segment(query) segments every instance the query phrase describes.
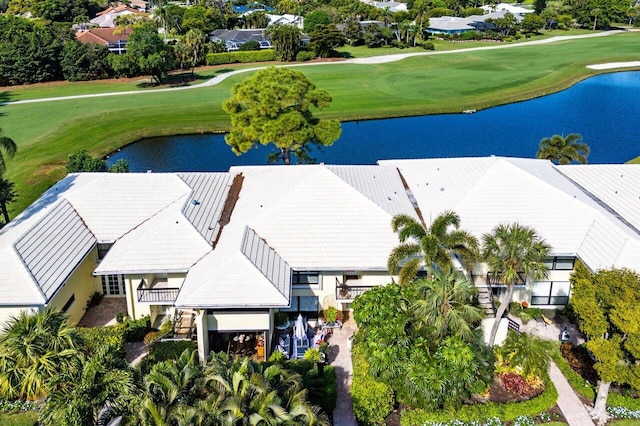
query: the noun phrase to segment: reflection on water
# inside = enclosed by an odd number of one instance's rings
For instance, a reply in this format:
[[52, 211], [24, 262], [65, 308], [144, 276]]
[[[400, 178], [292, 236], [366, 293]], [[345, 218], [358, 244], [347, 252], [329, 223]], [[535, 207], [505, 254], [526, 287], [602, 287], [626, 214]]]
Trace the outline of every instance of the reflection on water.
[[[637, 119], [640, 115], [640, 72], [624, 72], [597, 76], [584, 81], [563, 92], [524, 102], [489, 109], [472, 114], [451, 114], [343, 123], [342, 136], [335, 144], [314, 155], [318, 162], [337, 164], [374, 164], [378, 159], [476, 156], [498, 155], [502, 156], [533, 157], [542, 138], [556, 134], [582, 133], [585, 142], [591, 147], [589, 163], [621, 163], [640, 155]], [[128, 161], [132, 171], [226, 171], [232, 165], [265, 164], [267, 156], [274, 148], [261, 146], [241, 156], [235, 156], [224, 141], [224, 135], [190, 135], [147, 139], [124, 148], [109, 159], [110, 164], [123, 157]]]

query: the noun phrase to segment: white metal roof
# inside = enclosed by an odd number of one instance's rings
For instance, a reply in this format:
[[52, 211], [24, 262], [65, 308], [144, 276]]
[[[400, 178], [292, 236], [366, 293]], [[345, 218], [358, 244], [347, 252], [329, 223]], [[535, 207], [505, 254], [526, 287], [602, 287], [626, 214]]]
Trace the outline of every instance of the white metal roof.
[[17, 253], [43, 294], [46, 301], [50, 300], [69, 277], [79, 263], [83, 260], [96, 244], [96, 240], [73, 208], [67, 201], [63, 200], [54, 207], [51, 212], [25, 233], [15, 242], [14, 246]]
[[[243, 175], [242, 189], [229, 223], [224, 228], [215, 250], [198, 262], [189, 272], [176, 302], [178, 306], [221, 304], [221, 297], [227, 298], [227, 302], [234, 300], [243, 306], [249, 305], [255, 295], [262, 294], [262, 306], [287, 306], [289, 300], [280, 293], [274, 293], [274, 278], [269, 279], [241, 253], [247, 225], [259, 239], [292, 268], [324, 270], [338, 269], [359, 270], [384, 270], [389, 252], [398, 242], [397, 235], [391, 231], [391, 219], [393, 215], [377, 204], [373, 199], [388, 207], [402, 211], [398, 206], [408, 209], [405, 213], [413, 214], [411, 202], [399, 200], [407, 195], [395, 169], [378, 168], [379, 174], [368, 168], [338, 171], [344, 179], [334, 172], [341, 168], [321, 165], [300, 166], [259, 166], [233, 167], [229, 173]], [[374, 177], [381, 187], [376, 191], [369, 186]], [[390, 202], [385, 198], [389, 189], [397, 192]], [[361, 188], [366, 195], [351, 185]]]
[[407, 214], [416, 218], [417, 215], [409, 199], [399, 174], [396, 168], [390, 167], [366, 165], [328, 165], [327, 168], [364, 195], [380, 207], [392, 215], [403, 214]]
[[182, 212], [207, 242], [211, 244], [217, 235], [220, 229], [219, 221], [234, 175], [227, 173], [181, 173], [177, 175], [194, 191], [182, 208]]
[[585, 189], [596, 201], [610, 210], [637, 230], [640, 230], [640, 164], [620, 164], [618, 165], [578, 165], [558, 166], [557, 169], [563, 174]]
[[273, 205], [247, 223], [296, 270], [305, 269], [326, 270], [334, 269], [365, 270], [385, 270], [389, 251], [398, 244], [397, 235], [391, 231], [391, 223], [392, 215], [380, 207], [360, 192], [323, 166], [309, 167], [312, 172], [290, 189]]
[[[454, 209], [462, 218], [462, 226], [479, 238], [501, 222], [517, 222], [534, 227], [550, 244], [555, 254], [577, 254], [592, 269], [623, 265], [640, 271], [640, 166], [555, 166], [549, 161], [498, 157], [380, 161], [378, 166], [259, 166], [233, 167], [228, 174], [105, 174], [100, 173], [72, 174], [55, 185], [0, 232], [0, 305], [45, 305], [60, 284], [96, 241], [116, 243], [96, 270], [98, 274], [189, 271], [175, 304], [179, 306], [204, 307], [276, 307], [289, 305], [288, 280], [289, 268], [300, 270], [385, 270], [388, 254], [399, 242], [389, 223], [396, 213], [415, 214], [401, 178], [407, 183], [427, 223], [445, 210]], [[212, 237], [226, 220], [215, 248], [210, 247]]]
[[534, 228], [552, 247], [552, 252], [558, 254], [578, 254], [594, 270], [610, 262], [614, 264], [622, 254], [622, 249], [627, 239], [636, 237], [631, 229], [620, 222], [605, 209], [560, 173], [554, 165], [548, 161], [497, 157], [480, 158], [470, 158], [380, 161], [385, 165], [397, 165], [408, 183], [427, 221], [431, 220], [445, 210], [454, 210], [460, 215], [463, 228], [467, 229], [479, 238], [485, 233], [489, 232], [499, 223], [517, 222]]
[[252, 263], [278, 290], [287, 300], [290, 298], [291, 286], [291, 269], [287, 262], [257, 234], [251, 228], [246, 227], [241, 249], [243, 253]]
[[212, 249], [211, 245], [207, 243], [187, 219], [182, 215], [181, 209], [189, 196], [184, 196], [125, 235], [114, 244], [105, 257], [99, 264], [94, 273], [98, 275], [136, 273], [163, 272], [187, 272], [189, 268]]
[[65, 198], [71, 203], [100, 242], [113, 242], [123, 235], [175, 201], [191, 192], [191, 188], [174, 174], [164, 173], [99, 173], [97, 178], [77, 188], [73, 188], [65, 194]]

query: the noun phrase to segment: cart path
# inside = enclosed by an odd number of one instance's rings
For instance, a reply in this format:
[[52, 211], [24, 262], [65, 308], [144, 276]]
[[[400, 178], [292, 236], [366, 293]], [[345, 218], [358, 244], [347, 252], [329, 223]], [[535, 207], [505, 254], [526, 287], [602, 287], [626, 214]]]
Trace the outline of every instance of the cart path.
[[[626, 32], [623, 30], [613, 30], [590, 34], [567, 36], [556, 36], [545, 39], [511, 44], [500, 44], [493, 46], [489, 46], [466, 48], [456, 50], [416, 52], [360, 58], [347, 59], [343, 61], [334, 61], [278, 65], [278, 67], [294, 67], [351, 64], [362, 64], [367, 65], [388, 63], [402, 60], [410, 57], [452, 54], [486, 50], [513, 48], [524, 46], [543, 45], [559, 42], [588, 38], [608, 36]], [[144, 94], [188, 90], [214, 86], [235, 75], [254, 71], [270, 67], [266, 65], [233, 71], [216, 76], [203, 83], [189, 86], [174, 87], [157, 89], [128, 91], [54, 97], [14, 101], [0, 102], [0, 106], [5, 105], [12, 105], [80, 99], [116, 96], [139, 95]], [[616, 63], [620, 67], [637, 66], [635, 62], [630, 65], [624, 63]], [[589, 65], [593, 67], [597, 65]]]

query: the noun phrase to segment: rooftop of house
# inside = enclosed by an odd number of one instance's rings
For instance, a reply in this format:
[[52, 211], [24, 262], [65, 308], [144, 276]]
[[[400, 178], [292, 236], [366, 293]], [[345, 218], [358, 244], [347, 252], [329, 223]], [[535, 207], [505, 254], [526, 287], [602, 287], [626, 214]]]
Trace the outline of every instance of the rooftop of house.
[[91, 43], [103, 45], [106, 45], [110, 43], [115, 43], [128, 40], [131, 30], [121, 30], [114, 28], [93, 28], [86, 30], [77, 32], [76, 37], [79, 42], [85, 44]]
[[95, 17], [90, 20], [90, 23], [105, 28], [111, 28], [115, 27], [115, 19], [119, 16], [125, 15], [132, 14], [143, 16], [147, 16], [148, 14], [137, 9], [130, 7], [126, 5], [120, 4], [115, 6], [111, 6], [104, 10], [97, 13]]
[[391, 231], [390, 221], [396, 213], [418, 217], [418, 209], [427, 223], [446, 210], [455, 210], [461, 217], [462, 227], [480, 238], [498, 224], [516, 221], [534, 228], [550, 243], [554, 255], [578, 255], [592, 270], [620, 265], [640, 271], [640, 165], [556, 166], [544, 160], [495, 157], [380, 161], [377, 166], [317, 165], [232, 167], [227, 173], [93, 173], [71, 174], [56, 184], [0, 232], [0, 305], [39, 306], [48, 302], [97, 243], [115, 243], [93, 273], [98, 275], [182, 272], [187, 274], [175, 305], [194, 307], [225, 307], [288, 306], [290, 270], [342, 271], [346, 270], [385, 271], [388, 254], [398, 243], [397, 235]]

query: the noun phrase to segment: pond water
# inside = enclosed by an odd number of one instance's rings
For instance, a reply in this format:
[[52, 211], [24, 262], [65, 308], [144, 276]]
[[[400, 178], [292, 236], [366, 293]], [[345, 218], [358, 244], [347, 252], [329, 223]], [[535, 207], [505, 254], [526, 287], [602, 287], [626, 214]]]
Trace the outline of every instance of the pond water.
[[[638, 129], [638, 118], [640, 114], [640, 72], [620, 72], [593, 77], [559, 93], [523, 102], [488, 109], [472, 114], [448, 114], [342, 123], [342, 136], [334, 145], [314, 154], [317, 161], [332, 164], [374, 164], [380, 159], [486, 156], [491, 155], [523, 157], [535, 157], [540, 139], [557, 134], [581, 133], [591, 149], [589, 163], [622, 163], [640, 155], [640, 133]], [[231, 165], [255, 165], [266, 164], [266, 157], [274, 148], [261, 146], [241, 156], [234, 155], [224, 140], [224, 135], [189, 135], [145, 139], [128, 146], [108, 158], [109, 165], [123, 157], [129, 162], [131, 171], [138, 172], [149, 170], [157, 172], [180, 171], [227, 171]]]

